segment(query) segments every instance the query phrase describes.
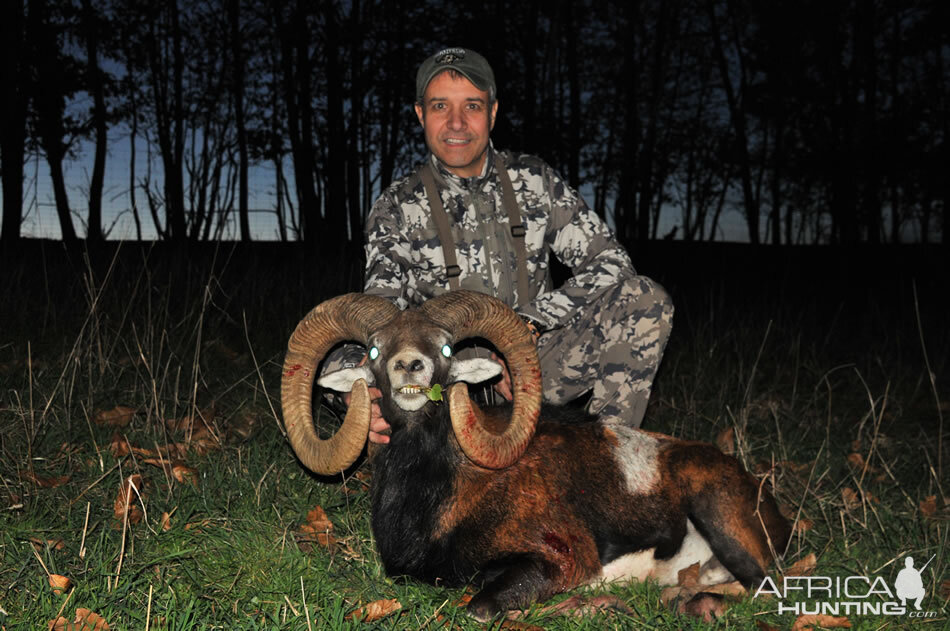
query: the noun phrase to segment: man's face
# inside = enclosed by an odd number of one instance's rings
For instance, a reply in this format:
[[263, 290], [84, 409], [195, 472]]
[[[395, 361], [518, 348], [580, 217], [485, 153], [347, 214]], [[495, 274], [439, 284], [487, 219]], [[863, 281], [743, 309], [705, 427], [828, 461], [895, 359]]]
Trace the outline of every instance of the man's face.
[[453, 173], [461, 177], [472, 177], [480, 174], [486, 157], [490, 134], [497, 110], [497, 101], [489, 106], [488, 93], [479, 89], [463, 76], [453, 77], [451, 72], [446, 71], [436, 76], [427, 86], [422, 105], [416, 103], [415, 110], [424, 130], [427, 145], [432, 153]]

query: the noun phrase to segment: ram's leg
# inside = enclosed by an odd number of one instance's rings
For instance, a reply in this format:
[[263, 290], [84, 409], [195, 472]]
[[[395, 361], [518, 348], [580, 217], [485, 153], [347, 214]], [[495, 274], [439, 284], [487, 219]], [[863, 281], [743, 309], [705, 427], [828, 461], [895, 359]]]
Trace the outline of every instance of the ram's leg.
[[756, 481], [733, 459], [720, 455], [719, 467], [712, 468], [711, 483], [698, 490], [691, 498], [689, 514], [697, 529], [705, 538], [719, 561], [739, 580], [747, 586], [758, 584], [764, 577], [774, 553], [782, 554], [789, 535], [789, 524], [780, 514], [773, 498], [765, 489], [760, 490]]
[[558, 568], [543, 560], [532, 557], [525, 557], [513, 562], [494, 574], [468, 604], [468, 613], [481, 622], [487, 621], [510, 610], [526, 608], [536, 601], [545, 599], [560, 590], [556, 587]]

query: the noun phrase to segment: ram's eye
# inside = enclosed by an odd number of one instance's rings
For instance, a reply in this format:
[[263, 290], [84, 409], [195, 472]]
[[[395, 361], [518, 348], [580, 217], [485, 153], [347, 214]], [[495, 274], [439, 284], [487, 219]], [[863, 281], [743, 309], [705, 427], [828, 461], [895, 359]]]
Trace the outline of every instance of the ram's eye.
[[450, 345], [446, 344], [441, 348], [441, 353], [447, 358], [451, 357], [452, 353], [452, 349]]
[[378, 348], [375, 346], [371, 346], [368, 352], [368, 355], [370, 360], [376, 360], [379, 356], [380, 353]]

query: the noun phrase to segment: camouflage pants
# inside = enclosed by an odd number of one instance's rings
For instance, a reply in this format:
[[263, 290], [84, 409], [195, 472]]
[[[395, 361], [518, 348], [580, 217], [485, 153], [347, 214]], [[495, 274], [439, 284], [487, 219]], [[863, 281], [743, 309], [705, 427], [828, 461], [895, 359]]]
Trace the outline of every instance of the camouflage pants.
[[587, 308], [572, 313], [562, 325], [542, 335], [538, 343], [545, 400], [554, 403], [565, 403], [593, 390], [587, 410], [605, 421], [637, 428], [642, 423], [654, 379], [672, 328], [673, 305], [669, 295], [659, 284], [644, 276], [636, 277], [601, 290]]

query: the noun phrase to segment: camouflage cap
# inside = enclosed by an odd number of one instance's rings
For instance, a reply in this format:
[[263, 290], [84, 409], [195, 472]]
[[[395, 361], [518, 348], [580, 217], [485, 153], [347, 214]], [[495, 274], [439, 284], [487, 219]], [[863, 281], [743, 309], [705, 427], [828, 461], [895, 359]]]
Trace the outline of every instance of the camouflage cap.
[[455, 70], [467, 78], [479, 89], [488, 92], [490, 100], [495, 100], [496, 90], [494, 74], [486, 59], [477, 52], [462, 48], [446, 48], [426, 59], [419, 68], [416, 79], [416, 102], [422, 102], [425, 91], [428, 85], [435, 76], [444, 70], [449, 69]]

